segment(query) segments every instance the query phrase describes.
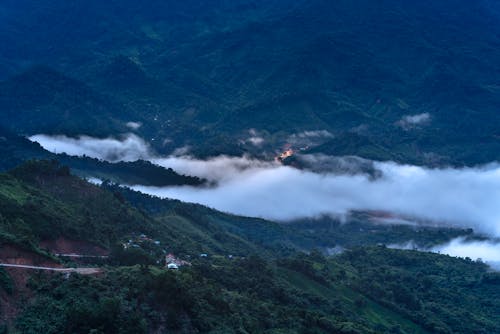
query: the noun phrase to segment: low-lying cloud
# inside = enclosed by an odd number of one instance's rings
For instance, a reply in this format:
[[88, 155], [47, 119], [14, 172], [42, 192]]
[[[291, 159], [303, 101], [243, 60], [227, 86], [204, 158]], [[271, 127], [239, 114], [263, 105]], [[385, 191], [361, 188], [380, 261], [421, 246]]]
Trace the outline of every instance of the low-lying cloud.
[[450, 255], [452, 256], [465, 258], [467, 257], [473, 260], [480, 260], [485, 262], [497, 270], [500, 270], [500, 241], [484, 240], [466, 240], [463, 236], [450, 241], [449, 243], [437, 246], [432, 249], [432, 251]]
[[425, 124], [429, 122], [431, 118], [429, 113], [421, 113], [419, 114], [411, 115], [407, 115], [403, 117], [398, 121], [395, 124], [399, 126], [406, 130], [408, 130]]
[[373, 161], [355, 156], [333, 156], [322, 154], [299, 154], [294, 155], [303, 167], [309, 170], [320, 173], [329, 173], [334, 172], [338, 174], [361, 174], [365, 173], [373, 175], [377, 174], [374, 163]]
[[301, 148], [318, 145], [334, 137], [333, 134], [326, 130], [316, 130], [312, 131], [306, 131], [290, 135], [287, 139], [288, 144], [292, 146], [297, 148]]
[[469, 258], [473, 260], [479, 260], [486, 263], [496, 270], [500, 270], [500, 241], [496, 240], [469, 240], [464, 237], [457, 237], [444, 244], [438, 245], [431, 248], [425, 248], [418, 245], [412, 240], [405, 243], [389, 245], [390, 248], [403, 249], [408, 249], [432, 252], [463, 258]]
[[153, 155], [149, 145], [141, 138], [133, 134], [128, 134], [120, 138], [96, 138], [82, 135], [76, 138], [69, 137], [62, 135], [51, 136], [42, 134], [30, 136], [29, 138], [31, 141], [38, 142], [42, 147], [51, 152], [56, 153], [65, 153], [69, 155], [80, 156], [86, 156], [112, 162], [125, 161], [133, 161], [141, 159], [147, 160]]
[[134, 122], [130, 121], [132, 122], [128, 122], [127, 121], [126, 126], [133, 130], [135, 130], [139, 129], [142, 125], [142, 123], [140, 122]]
[[[496, 165], [473, 169], [431, 169], [378, 162], [374, 163], [381, 176], [373, 178], [366, 174], [347, 175], [333, 174], [321, 174], [280, 165], [252, 166], [239, 170], [234, 168], [232, 158], [224, 158], [220, 160], [216, 159], [206, 164], [195, 160], [176, 161], [177, 166], [192, 164], [202, 170], [220, 165], [220, 177], [218, 185], [210, 188], [178, 187], [154, 188], [156, 187], [132, 186], [135, 189], [149, 194], [203, 204], [224, 211], [242, 215], [255, 216], [276, 220], [287, 220], [324, 215], [344, 215], [353, 210], [367, 210], [382, 211], [426, 221], [461, 227], [473, 227], [479, 232], [500, 236], [500, 209], [498, 205], [500, 197], [500, 167]], [[197, 172], [191, 168], [183, 170], [193, 172], [200, 176], [205, 176], [205, 172]], [[165, 166], [177, 167], [166, 162]]]
[[264, 138], [260, 135], [259, 135], [258, 131], [254, 129], [251, 129], [247, 132], [249, 132], [250, 137], [246, 138], [248, 139], [243, 140], [243, 143], [249, 143], [255, 146], [260, 146], [265, 142]]
[[[342, 161], [333, 158], [334, 163], [352, 172], [347, 173], [337, 168], [328, 169], [325, 157], [309, 157], [309, 163], [322, 163], [323, 167], [318, 171], [313, 169], [301, 170], [274, 162], [256, 160], [245, 157], [232, 157], [222, 156], [206, 160], [199, 160], [192, 157], [174, 156], [163, 158], [151, 155], [149, 148], [141, 139], [131, 135], [121, 141], [114, 139], [97, 139], [86, 137], [73, 139], [62, 136], [55, 137], [39, 136], [31, 139], [38, 141], [48, 149], [71, 154], [86, 152], [102, 159], [118, 159], [145, 158], [158, 165], [172, 168], [181, 173], [202, 177], [212, 181], [212, 187], [154, 187], [135, 185], [132, 188], [149, 194], [203, 204], [225, 212], [248, 216], [254, 216], [283, 221], [324, 215], [343, 216], [354, 210], [368, 210], [389, 212], [395, 217], [409, 218], [438, 225], [472, 228], [479, 232], [500, 237], [500, 165], [495, 164], [474, 168], [450, 169], [434, 169], [398, 164], [390, 162], [371, 162], [361, 161], [361, 167], [355, 168], [356, 158]], [[128, 149], [119, 148], [116, 142], [127, 147], [128, 140]], [[366, 172], [366, 167], [376, 173]]]
[[[164, 158], [153, 157], [149, 160], [155, 164], [167, 168], [171, 168], [179, 173], [203, 178], [218, 184], [218, 187], [225, 183], [244, 176], [275, 168], [281, 165], [275, 162], [269, 162], [252, 159], [248, 157], [232, 157], [223, 155], [214, 158], [210, 158], [206, 160], [201, 160], [188, 156], [172, 156]], [[201, 190], [197, 186], [192, 189], [194, 191]]]
[[101, 185], [103, 182], [104, 181], [100, 179], [95, 177], [86, 177], [85, 180], [90, 183], [96, 185]]

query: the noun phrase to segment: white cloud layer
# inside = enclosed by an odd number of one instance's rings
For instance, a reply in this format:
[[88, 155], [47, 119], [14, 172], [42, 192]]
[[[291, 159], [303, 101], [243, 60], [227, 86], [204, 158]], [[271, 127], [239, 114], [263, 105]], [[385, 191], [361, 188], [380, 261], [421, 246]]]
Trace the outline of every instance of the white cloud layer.
[[[164, 158], [151, 158], [150, 161], [155, 164], [167, 168], [171, 168], [182, 174], [200, 177], [216, 183], [220, 185], [235, 179], [241, 176], [250, 174], [280, 166], [280, 164], [273, 162], [269, 162], [251, 159], [247, 157], [231, 157], [222, 155], [215, 158], [205, 160], [201, 160], [188, 156], [172, 156]], [[197, 191], [201, 189], [196, 187], [191, 190]]]
[[51, 152], [56, 153], [65, 153], [69, 155], [80, 156], [86, 156], [100, 159], [112, 162], [125, 161], [133, 161], [141, 159], [148, 159], [152, 154], [149, 145], [139, 137], [133, 134], [128, 134], [120, 139], [112, 138], [97, 138], [86, 136], [80, 136], [77, 138], [73, 138], [62, 135], [50, 136], [42, 134], [30, 136], [29, 138], [31, 141], [38, 142], [42, 147]]
[[140, 122], [134, 122], [130, 121], [132, 122], [128, 122], [127, 121], [126, 126], [133, 130], [135, 130], [139, 129], [142, 125], [142, 123]]
[[258, 131], [254, 129], [251, 129], [247, 132], [249, 132], [250, 137], [245, 140], [243, 140], [243, 143], [250, 143], [255, 146], [261, 146], [264, 142], [265, 141], [263, 137], [260, 135], [259, 135]]
[[397, 125], [407, 130], [415, 127], [429, 122], [431, 118], [429, 113], [420, 113], [422, 114], [408, 115], [407, 115], [401, 118], [396, 124]]
[[452, 256], [465, 258], [468, 257], [474, 260], [480, 259], [488, 264], [497, 270], [500, 270], [500, 242], [488, 240], [482, 241], [472, 240], [474, 241], [469, 241], [462, 237], [460, 237], [450, 241], [449, 243], [437, 246], [432, 249], [432, 251], [450, 255]]
[[290, 135], [287, 139], [287, 142], [291, 145], [295, 147], [301, 147], [299, 146], [305, 147], [314, 145], [318, 145], [324, 142], [329, 139], [334, 137], [333, 134], [326, 130], [315, 130], [313, 131], [306, 131]]
[[[112, 161], [138, 158], [149, 159], [153, 163], [176, 170], [181, 173], [202, 177], [212, 181], [215, 185], [207, 188], [191, 187], [168, 187], [160, 188], [137, 185], [132, 188], [149, 194], [203, 204], [223, 211], [241, 215], [261, 217], [276, 220], [287, 220], [324, 215], [344, 215], [353, 210], [380, 210], [430, 223], [473, 228], [479, 232], [493, 236], [500, 236], [500, 167], [498, 163], [476, 168], [450, 169], [431, 169], [385, 162], [372, 162], [361, 168], [355, 169], [356, 159], [349, 159], [346, 169], [346, 162], [327, 163], [341, 166], [340, 171], [336, 168], [328, 170], [325, 156], [316, 160], [322, 163], [321, 173], [310, 170], [300, 170], [277, 163], [254, 160], [247, 157], [238, 158], [222, 156], [205, 161], [183, 156], [162, 158], [152, 156], [146, 143], [136, 136], [130, 135], [122, 140], [82, 137], [75, 139], [62, 136], [51, 137], [39, 135], [31, 138], [49, 150], [78, 155], [84, 154]], [[365, 174], [364, 169], [375, 170], [376, 173]], [[316, 159], [309, 159], [312, 164]]]
[[[223, 157], [206, 162], [190, 159], [177, 159], [173, 165], [170, 161], [163, 161], [162, 165], [204, 177], [211, 175], [219, 182], [217, 186], [203, 189], [192, 187], [170, 187], [162, 188], [135, 186], [133, 188], [149, 194], [203, 204], [224, 211], [243, 215], [260, 217], [277, 220], [290, 220], [298, 218], [319, 216], [324, 214], [343, 215], [352, 210], [381, 210], [432, 222], [462, 227], [472, 227], [481, 232], [500, 237], [500, 167], [496, 165], [474, 169], [428, 169], [391, 163], [375, 163], [375, 167], [383, 175], [374, 179], [364, 174], [349, 175], [321, 174], [278, 165], [264, 165], [254, 166], [244, 158], [239, 159]], [[241, 165], [246, 168], [237, 168]]]
[[104, 182], [100, 179], [95, 177], [88, 177], [84, 179], [86, 180], [86, 181], [92, 184], [96, 185], [100, 185]]
[[463, 258], [469, 258], [473, 260], [480, 260], [486, 263], [496, 270], [500, 270], [500, 241], [496, 240], [468, 240], [464, 237], [458, 237], [444, 244], [438, 245], [431, 248], [423, 248], [418, 245], [412, 240], [405, 243], [388, 245], [389, 248], [404, 249], [408, 249], [446, 254], [451, 256]]

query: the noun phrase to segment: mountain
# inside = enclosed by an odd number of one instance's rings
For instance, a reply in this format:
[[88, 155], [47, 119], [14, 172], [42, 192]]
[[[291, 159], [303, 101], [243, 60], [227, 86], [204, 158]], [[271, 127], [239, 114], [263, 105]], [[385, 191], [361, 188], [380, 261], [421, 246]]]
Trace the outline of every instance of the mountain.
[[[495, 0], [334, 0], [151, 0], [146, 3], [130, 0], [0, 0], [0, 305], [0, 333], [288, 333], [401, 334], [500, 333], [500, 276], [490, 255], [484, 260], [448, 256], [449, 247], [482, 245], [482, 255], [498, 246], [498, 238], [479, 235], [471, 228], [454, 228], [442, 224], [474, 224], [486, 232], [494, 230], [494, 204], [482, 206], [485, 197], [494, 202], [495, 161], [500, 160], [500, 3]], [[205, 192], [204, 196], [216, 196], [220, 189], [230, 197], [238, 191], [249, 191], [275, 211], [282, 200], [311, 216], [284, 223], [234, 215], [196, 204], [149, 196], [126, 188], [127, 184]], [[50, 152], [28, 138], [35, 134], [56, 135], [60, 138], [107, 139], [114, 162]], [[120, 140], [130, 138], [140, 143], [149, 156], [171, 157], [207, 172], [218, 167], [216, 178], [184, 175], [144, 160], [119, 162]], [[309, 177], [321, 187], [326, 204], [315, 209], [314, 197], [288, 202], [307, 193], [282, 186], [308, 184]], [[313, 216], [314, 212], [329, 205], [350, 211], [345, 217]], [[91, 150], [99, 149], [99, 141], [90, 142]], [[449, 197], [442, 207], [439, 193]], [[485, 164], [487, 168], [456, 169]], [[278, 181], [275, 186], [266, 187], [266, 180]], [[126, 156], [137, 148], [123, 147]]]
[[145, 184], [155, 186], [182, 185], [200, 185], [206, 182], [198, 178], [179, 174], [169, 168], [168, 169], [154, 165], [149, 162], [141, 160], [130, 162], [123, 162], [111, 163], [104, 161], [87, 157], [79, 157], [69, 156], [65, 154], [54, 154], [45, 150], [37, 143], [32, 142], [22, 136], [18, 136], [7, 130], [0, 128], [0, 170], [3, 171], [9, 170], [19, 165], [25, 161], [33, 159], [48, 159], [57, 161], [72, 168], [74, 173], [85, 178], [96, 178], [122, 184]]
[[[205, 4], [194, 1], [154, 1], [142, 7], [131, 1], [102, 3], [95, 1], [51, 1], [44, 6], [25, 0], [20, 2], [4, 1], [0, 6], [7, 20], [2, 20], [0, 41], [9, 46], [1, 51], [2, 68], [11, 68], [0, 76], [8, 80], [0, 86], [0, 96], [11, 96], [15, 85], [14, 101], [26, 100], [31, 105], [12, 108], [12, 101], [2, 106], [4, 120], [14, 114], [23, 120], [11, 126], [19, 132], [39, 132], [94, 133], [96, 118], [106, 114], [112, 124], [99, 124], [99, 136], [125, 131], [121, 122], [138, 121], [144, 125], [137, 132], [144, 137], [159, 139], [152, 145], [165, 152], [189, 143], [198, 155], [223, 153], [240, 154], [249, 149], [238, 144], [250, 128], [270, 133], [264, 146], [253, 152], [276, 150], [279, 142], [291, 134], [307, 130], [327, 130], [341, 138], [355, 134], [361, 137], [358, 146], [353, 142], [347, 154], [431, 165], [475, 165], [498, 159], [498, 109], [499, 7], [496, 2], [487, 0], [470, 2], [455, 0], [418, 2], [386, 0], [375, 3], [365, 0], [331, 2], [322, 0], [288, 2], [251, 0], [221, 1]], [[67, 82], [51, 73], [32, 71], [11, 77], [40, 62], [78, 81]], [[29, 123], [37, 109], [44, 110], [58, 120]], [[345, 152], [334, 139], [327, 147], [316, 149], [339, 154]], [[41, 91], [44, 100], [31, 99], [23, 93]], [[62, 15], [65, 19], [47, 27], [42, 24]], [[59, 86], [43, 87], [45, 82], [60, 82]], [[66, 116], [68, 102], [75, 103]], [[165, 137], [174, 141], [163, 146]], [[83, 22], [81, 13], [86, 13], [88, 19]], [[420, 124], [418, 115], [427, 115]], [[54, 91], [61, 91], [54, 100]], [[75, 82], [85, 83], [85, 89]], [[383, 151], [396, 152], [388, 156]]]
[[[319, 333], [490, 333], [499, 331], [495, 320], [498, 303], [498, 274], [485, 272], [483, 265], [431, 254], [375, 248], [350, 252], [331, 261], [316, 255], [306, 255], [275, 263], [256, 257], [244, 259], [218, 259], [201, 261], [182, 271], [150, 270], [137, 267], [110, 268], [108, 272], [97, 277], [89, 277], [73, 275], [69, 278], [55, 277], [42, 273], [31, 284], [38, 294], [16, 321], [17, 329], [23, 332], [66, 332], [83, 333], [94, 331], [107, 333], [198, 332], [218, 332]], [[463, 307], [467, 307], [470, 321], [463, 321]], [[383, 272], [378, 265], [383, 263]]]
[[275, 223], [252, 219], [245, 219], [217, 213], [203, 212], [201, 208], [184, 204], [169, 205], [169, 210], [162, 210], [162, 219], [157, 221], [150, 215], [131, 206], [117, 188], [112, 191], [108, 191], [70, 174], [70, 170], [53, 160], [29, 161], [2, 176], [2, 194], [3, 242], [11, 242], [38, 250], [40, 242], [64, 238], [94, 243], [109, 250], [117, 242], [124, 240], [131, 235], [145, 234], [152, 235], [174, 250], [183, 252], [194, 251], [190, 246], [196, 247], [201, 251], [231, 251], [236, 254], [253, 252], [264, 252], [262, 248], [250, 244], [245, 238], [250, 238], [250, 233], [243, 228], [236, 232], [236, 225], [252, 224], [255, 232], [262, 225], [261, 235], [271, 233], [276, 235], [272, 242], [286, 242], [285, 232]]
[[[72, 174], [69, 168], [53, 160], [32, 160], [2, 174], [2, 213], [5, 241], [20, 240], [36, 249], [39, 242], [65, 238], [91, 242], [108, 249], [115, 243], [130, 235], [145, 233], [153, 236], [164, 243], [168, 242], [171, 248], [181, 252], [205, 251], [238, 254], [265, 253], [265, 250], [276, 252], [295, 250], [325, 249], [333, 246], [351, 247], [362, 245], [374, 245], [382, 243], [393, 243], [403, 240], [412, 240], [427, 247], [448, 241], [460, 235], [470, 235], [470, 231], [456, 229], [425, 227], [414, 228], [402, 226], [391, 227], [373, 226], [362, 218], [344, 227], [333, 227], [339, 223], [325, 218], [322, 223], [304, 222], [283, 225], [261, 219], [229, 215], [200, 205], [184, 203], [176, 200], [161, 199], [133, 191], [113, 183], [105, 182], [101, 187], [91, 184]], [[358, 232], [364, 229], [370, 231], [369, 235]]]
[[2, 111], [2, 118], [9, 122], [3, 122], [2, 126], [21, 134], [32, 134], [36, 132], [58, 133], [62, 132], [75, 134], [82, 133], [96, 134], [108, 133], [112, 131], [125, 131], [125, 125], [113, 117], [123, 113], [124, 108], [109, 101], [106, 97], [94, 91], [81, 82], [70, 78], [49, 68], [41, 66], [36, 66], [23, 73], [8, 80], [0, 83], [0, 107]]
[[[46, 270], [33, 270], [26, 268], [0, 268], [0, 315], [2, 330], [55, 333], [59, 332], [84, 333], [91, 331], [110, 333], [197, 332], [280, 332], [301, 333], [309, 331], [316, 333], [462, 333], [499, 331], [495, 320], [500, 282], [498, 273], [491, 273], [483, 262], [436, 254], [388, 249], [384, 246], [351, 247], [340, 255], [326, 258], [318, 250], [306, 253], [297, 250], [312, 247], [322, 239], [313, 236], [314, 225], [304, 225], [304, 230], [263, 220], [227, 215], [201, 206], [154, 198], [112, 185], [95, 186], [71, 175], [69, 169], [54, 162], [38, 161], [22, 165], [0, 176], [0, 256], [2, 264], [40, 266]], [[180, 270], [165, 269], [164, 262], [166, 251], [185, 262]], [[409, 232], [406, 228], [390, 227], [379, 236]], [[344, 235], [351, 239], [357, 235], [364, 239], [366, 234], [354, 231], [361, 226], [356, 225]], [[80, 273], [51, 272], [68, 266], [80, 268]], [[327, 229], [331, 236], [343, 238], [341, 229]], [[464, 308], [472, 318], [467, 322], [460, 321]], [[441, 230], [437, 238], [448, 232], [451, 238], [456, 232]]]

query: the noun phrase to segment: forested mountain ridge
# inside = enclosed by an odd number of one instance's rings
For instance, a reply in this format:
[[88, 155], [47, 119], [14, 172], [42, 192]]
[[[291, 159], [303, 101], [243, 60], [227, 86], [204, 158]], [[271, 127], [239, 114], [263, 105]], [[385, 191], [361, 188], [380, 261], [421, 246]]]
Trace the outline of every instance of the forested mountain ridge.
[[102, 181], [109, 181], [122, 184], [143, 184], [159, 186], [174, 185], [201, 185], [206, 181], [196, 177], [178, 174], [170, 168], [164, 168], [142, 160], [127, 162], [120, 162], [112, 163], [94, 158], [69, 156], [65, 154], [56, 154], [49, 152], [41, 147], [38, 143], [33, 142], [26, 138], [14, 134], [10, 131], [0, 127], [0, 171], [6, 171], [18, 166], [28, 160], [37, 159], [56, 160], [72, 169], [73, 173], [86, 178], [96, 178]]
[[[234, 234], [223, 227], [222, 223], [229, 224], [244, 225], [243, 218], [220, 214], [215, 221], [208, 214], [196, 214], [197, 209], [188, 210], [189, 205], [179, 203], [180, 208], [160, 221], [129, 204], [118, 190], [110, 191], [98, 187], [70, 174], [70, 170], [54, 160], [28, 162], [2, 175], [2, 209], [4, 242], [12, 242], [20, 246], [38, 250], [40, 242], [62, 238], [74, 239], [94, 243], [109, 250], [116, 244], [133, 235], [147, 234], [168, 245], [171, 251], [192, 253], [213, 251], [217, 248], [229, 253], [232, 248], [236, 254], [255, 252], [263, 252], [264, 248], [244, 240], [246, 233]], [[264, 229], [262, 236], [274, 229], [281, 230], [278, 224], [255, 219], [257, 227], [260, 223]], [[212, 238], [217, 235], [220, 237], [219, 242]], [[277, 236], [277, 242], [285, 239]], [[196, 237], [204, 240], [192, 240]], [[247, 219], [249, 224], [253, 219]]]
[[[30, 133], [43, 132], [107, 136], [125, 131], [124, 124], [130, 121], [142, 122], [138, 135], [156, 139], [150, 143], [163, 152], [192, 143], [197, 154], [241, 153], [246, 150], [276, 149], [277, 137], [284, 141], [287, 135], [307, 130], [326, 130], [336, 135], [327, 145], [316, 149], [326, 153], [359, 155], [369, 158], [424, 164], [472, 165], [498, 159], [498, 105], [499, 11], [497, 2], [485, 0], [471, 2], [455, 0], [418, 2], [387, 0], [375, 3], [363, 0], [349, 1], [221, 1], [208, 5], [195, 2], [156, 1], [144, 6], [128, 1], [103, 4], [95, 1], [71, 2], [53, 0], [41, 7], [32, 1], [2, 2], [4, 16], [12, 18], [1, 23], [3, 34], [0, 38], [7, 46], [0, 55], [0, 63], [5, 81], [0, 86], [0, 105], [3, 117], [15, 116], [11, 121], [13, 130]], [[64, 87], [46, 103], [22, 94], [27, 91], [44, 91], [52, 85], [53, 72], [28, 69], [37, 64], [49, 65], [63, 76], [74, 78]], [[266, 141], [263, 147], [241, 146], [238, 140], [246, 139], [249, 128], [261, 131]], [[54, 127], [44, 125], [50, 118], [33, 124], [29, 121], [36, 110], [44, 110], [54, 116]], [[66, 18], [46, 29], [45, 23], [59, 14]], [[353, 143], [347, 150], [342, 143], [343, 137]], [[65, 111], [66, 101], [80, 101]], [[79, 111], [75, 118], [68, 119], [70, 110]], [[27, 29], [27, 25], [40, 28], [37, 34]], [[108, 121], [93, 127], [104, 115]], [[35, 76], [23, 85], [20, 78]]]
[[[481, 262], [454, 258], [444, 255], [388, 249], [384, 246], [359, 247], [349, 246], [342, 254], [326, 258], [319, 251], [301, 252], [315, 246], [314, 239], [299, 229], [261, 220], [223, 214], [201, 206], [157, 199], [109, 185], [98, 187], [71, 175], [69, 169], [51, 161], [28, 162], [0, 176], [0, 257], [12, 262], [15, 249], [25, 262], [47, 266], [85, 266], [81, 260], [55, 256], [55, 245], [63, 244], [79, 254], [109, 254], [109, 257], [89, 257], [84, 263], [101, 271], [97, 276], [68, 275], [17, 268], [0, 269], [0, 315], [6, 332], [86, 333], [92, 330], [105, 333], [211, 332], [328, 333], [447, 333], [494, 332], [498, 330], [498, 273], [493, 273]], [[178, 270], [166, 270], [164, 258], [167, 251], [191, 263]], [[356, 224], [349, 233], [364, 238]], [[466, 323], [460, 320], [465, 308], [471, 320]], [[409, 233], [395, 228], [386, 229], [386, 233]]]
[[405, 334], [500, 333], [500, 239], [498, 201], [500, 185], [500, 3], [496, 0], [209, 0], [149, 0], [1, 0], [0, 9], [0, 334], [118, 333], [303, 334]]

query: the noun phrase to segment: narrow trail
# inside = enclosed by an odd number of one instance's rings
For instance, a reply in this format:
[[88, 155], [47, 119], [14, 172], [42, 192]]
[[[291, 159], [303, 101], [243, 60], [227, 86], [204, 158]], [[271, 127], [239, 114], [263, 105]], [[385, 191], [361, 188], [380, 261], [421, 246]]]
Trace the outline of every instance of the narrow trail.
[[66, 257], [83, 258], [98, 258], [105, 259], [109, 257], [110, 256], [104, 255], [86, 255], [71, 253], [66, 253], [68, 254], [62, 253], [58, 253], [54, 254], [54, 255], [62, 257]]
[[0, 267], [21, 268], [27, 269], [42, 270], [54, 271], [61, 272], [74, 272], [85, 275], [101, 273], [99, 272], [103, 271], [99, 268], [60, 268], [50, 267], [36, 266], [26, 265], [10, 264], [0, 263]]

